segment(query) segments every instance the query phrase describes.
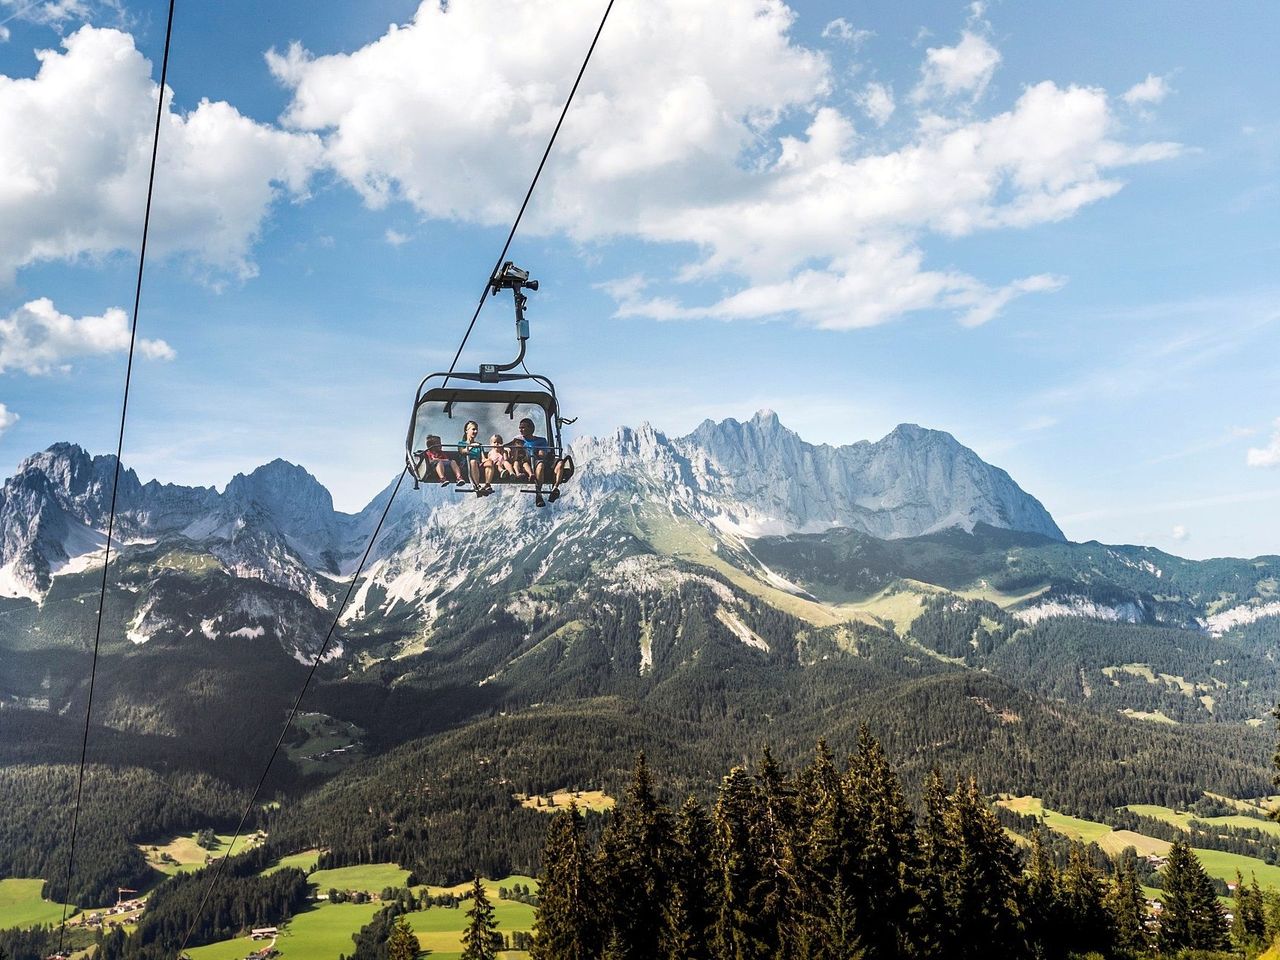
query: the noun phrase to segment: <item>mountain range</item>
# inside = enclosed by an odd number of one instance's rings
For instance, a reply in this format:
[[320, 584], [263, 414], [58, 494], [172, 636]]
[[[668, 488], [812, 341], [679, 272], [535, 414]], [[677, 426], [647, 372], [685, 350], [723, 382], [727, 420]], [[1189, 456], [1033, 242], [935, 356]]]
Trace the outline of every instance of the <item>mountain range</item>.
[[[903, 424], [881, 440], [838, 447], [808, 444], [766, 410], [747, 421], [706, 422], [682, 438], [642, 425], [574, 443], [579, 474], [545, 510], [511, 489], [481, 500], [437, 486], [400, 489], [306, 700], [307, 713], [267, 786], [298, 804], [276, 833], [355, 862], [392, 856], [435, 874], [535, 866], [539, 828], [512, 804], [511, 793], [617, 780], [641, 746], [701, 790], [700, 771], [719, 770], [762, 740], [793, 756], [820, 735], [851, 744], [856, 722], [869, 722], [910, 772], [941, 763], [980, 774], [988, 788], [1036, 792], [1080, 813], [1125, 803], [1194, 799], [1202, 789], [1243, 797], [1269, 791], [1269, 712], [1280, 697], [1280, 557], [1188, 561], [1148, 547], [1069, 542], [1039, 501], [946, 433]], [[327, 633], [392, 486], [354, 515], [336, 511], [328, 491], [302, 468], [277, 459], [216, 489], [163, 484], [122, 469], [91, 738], [100, 762], [161, 775], [210, 775], [236, 789], [253, 778]], [[0, 738], [0, 772], [78, 758], [114, 460], [61, 443], [26, 460], [0, 490], [0, 724], [19, 733]], [[385, 802], [436, 822], [435, 841], [365, 837], [367, 811]], [[496, 817], [489, 826], [519, 839], [496, 860], [472, 826], [455, 822], [460, 806]], [[92, 884], [129, 884], [143, 868], [103, 868]], [[390, 782], [434, 784], [428, 792], [385, 793]]]

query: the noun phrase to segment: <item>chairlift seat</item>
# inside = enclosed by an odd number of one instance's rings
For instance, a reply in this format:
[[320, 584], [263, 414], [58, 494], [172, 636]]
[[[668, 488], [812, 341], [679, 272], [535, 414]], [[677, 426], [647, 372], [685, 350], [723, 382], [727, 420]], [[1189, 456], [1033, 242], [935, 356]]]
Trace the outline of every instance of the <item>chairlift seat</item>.
[[[415, 400], [406, 442], [406, 463], [416, 482], [429, 484], [441, 482], [435, 472], [434, 462], [423, 455], [427, 436], [439, 436], [441, 450], [463, 470], [464, 486], [449, 485], [459, 492], [474, 493], [469, 470], [468, 457], [458, 449], [467, 420], [476, 420], [480, 428], [476, 439], [482, 445], [486, 459], [493, 447], [488, 443], [492, 435], [499, 434], [504, 445], [520, 438], [518, 428], [520, 420], [527, 418], [534, 422], [534, 434], [547, 440], [543, 481], [547, 486], [552, 482], [551, 465], [564, 456], [561, 434], [562, 422], [554, 386], [547, 378], [533, 374], [487, 374], [457, 372], [430, 374], [421, 382]], [[493, 485], [533, 485], [529, 477], [512, 475], [507, 477], [493, 476]], [[511, 381], [525, 381], [518, 388]], [[447, 474], [452, 482], [454, 476], [451, 468]]]

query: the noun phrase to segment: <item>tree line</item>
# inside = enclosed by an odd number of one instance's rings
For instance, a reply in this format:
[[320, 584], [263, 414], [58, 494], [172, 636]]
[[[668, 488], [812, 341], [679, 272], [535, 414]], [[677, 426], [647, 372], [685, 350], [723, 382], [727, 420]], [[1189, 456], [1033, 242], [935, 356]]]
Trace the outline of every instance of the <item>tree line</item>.
[[[532, 960], [833, 960], [931, 957], [1048, 960], [1086, 954], [1118, 958], [1226, 948], [1229, 932], [1211, 882], [1183, 839], [1176, 840], [1163, 873], [1163, 911], [1154, 923], [1141, 890], [1136, 856], [1123, 857], [1110, 876], [1077, 846], [1060, 866], [1041, 834], [1034, 834], [1026, 853], [1011, 839], [972, 778], [947, 782], [935, 772], [925, 780], [921, 812], [914, 812], [883, 749], [864, 727], [852, 754], [841, 768], [821, 740], [810, 762], [789, 776], [767, 750], [753, 769], [735, 766], [723, 780], [711, 809], [692, 796], [674, 810], [660, 798], [642, 754], [624, 796], [599, 840], [590, 840], [576, 806], [555, 815], [545, 840]], [[1250, 927], [1238, 935], [1259, 943], [1266, 934], [1260, 895], [1242, 883]]]

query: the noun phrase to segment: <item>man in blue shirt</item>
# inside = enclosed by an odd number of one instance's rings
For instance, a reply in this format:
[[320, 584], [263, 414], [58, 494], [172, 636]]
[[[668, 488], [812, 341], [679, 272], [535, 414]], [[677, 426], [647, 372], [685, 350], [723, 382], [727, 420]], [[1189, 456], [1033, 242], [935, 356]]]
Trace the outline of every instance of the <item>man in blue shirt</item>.
[[534, 434], [535, 425], [531, 419], [525, 418], [519, 422], [519, 431], [534, 471], [535, 489], [535, 506], [540, 507], [546, 506], [542, 494], [542, 488], [546, 472], [551, 466], [552, 453], [547, 440]]

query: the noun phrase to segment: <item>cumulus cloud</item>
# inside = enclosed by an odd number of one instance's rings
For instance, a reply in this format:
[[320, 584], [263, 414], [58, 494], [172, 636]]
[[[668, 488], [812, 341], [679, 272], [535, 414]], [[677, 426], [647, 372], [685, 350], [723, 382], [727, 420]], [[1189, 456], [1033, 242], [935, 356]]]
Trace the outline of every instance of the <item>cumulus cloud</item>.
[[950, 98], [961, 97], [977, 100], [985, 91], [1001, 59], [999, 51], [980, 33], [965, 29], [957, 46], [928, 48], [921, 70], [921, 80], [912, 95], [917, 102], [936, 97]]
[[0, 403], [0, 435], [2, 435], [20, 419], [19, 415], [10, 411], [5, 403]]
[[891, 88], [885, 84], [878, 82], [870, 82], [854, 98], [857, 104], [877, 126], [882, 126], [890, 119], [896, 108], [894, 97]]
[[[712, 304], [689, 304], [670, 294], [655, 298], [633, 282], [619, 286], [619, 312], [660, 317], [756, 318], [783, 315], [827, 328], [875, 325], [916, 310], [949, 310], [970, 326], [988, 321], [1017, 296], [1056, 289], [1063, 281], [1049, 270], [1028, 277], [985, 279], [927, 264], [921, 244], [930, 234], [958, 238], [978, 231], [1026, 227], [1063, 219], [1121, 189], [1120, 168], [1174, 155], [1176, 145], [1123, 143], [1105, 90], [1033, 83], [1007, 108], [983, 118], [971, 115], [1001, 57], [972, 20], [955, 47], [931, 48], [922, 67], [918, 115], [896, 145], [869, 145], [834, 102], [853, 102], [878, 123], [894, 106], [889, 88], [844, 90], [825, 56], [791, 41], [792, 12], [779, 0], [654, 0], [615, 9], [541, 183], [524, 229], [589, 242], [624, 236], [680, 245], [698, 251], [676, 280], [722, 282], [731, 292]], [[373, 207], [405, 201], [426, 217], [508, 225], [556, 118], [593, 25], [582, 4], [548, 0], [469, 0], [445, 5], [423, 2], [411, 22], [350, 53], [314, 56], [297, 45], [268, 55], [271, 70], [293, 93], [284, 124], [323, 139], [325, 161]]]
[[1181, 524], [1175, 524], [1171, 531], [1172, 538], [1176, 541], [1184, 541], [1188, 539], [1189, 534], [1185, 526]]
[[[101, 315], [76, 318], [60, 313], [49, 299], [43, 298], [27, 303], [0, 320], [0, 374], [14, 368], [35, 376], [70, 370], [70, 360], [90, 356], [127, 351], [130, 337], [127, 313], [117, 308], [108, 309]], [[165, 341], [156, 339], [139, 339], [136, 346], [139, 353], [147, 359], [172, 360], [176, 354]]]
[[396, 247], [406, 244], [411, 240], [411, 236], [389, 227], [385, 232], [384, 237], [385, 241], [390, 245]]
[[[41, 67], [33, 78], [0, 77], [0, 223], [0, 283], [11, 282], [17, 269], [36, 262], [104, 256], [119, 250], [135, 250], [140, 237], [157, 91], [150, 65], [124, 31], [84, 26], [63, 40], [62, 49], [37, 51]], [[155, 252], [188, 254], [211, 271], [245, 277], [255, 273], [249, 251], [273, 202], [283, 193], [302, 195], [321, 153], [318, 138], [257, 123], [225, 103], [204, 101], [187, 114], [165, 107], [150, 241]]]
[[1253, 467], [1271, 467], [1280, 466], [1280, 417], [1274, 423], [1275, 428], [1268, 443], [1264, 447], [1249, 448], [1246, 455], [1247, 465]]
[[1150, 73], [1145, 80], [1133, 86], [1122, 95], [1121, 99], [1131, 107], [1137, 107], [1157, 104], [1163, 101], [1169, 93], [1169, 86], [1165, 78]]
[[829, 22], [822, 31], [822, 38], [837, 39], [848, 43], [856, 49], [875, 35], [871, 30], [855, 28], [847, 19], [840, 17]]

